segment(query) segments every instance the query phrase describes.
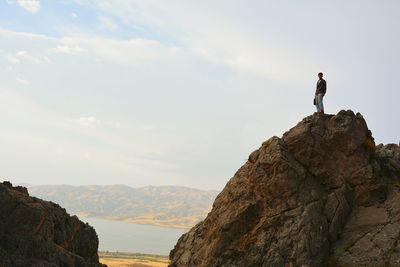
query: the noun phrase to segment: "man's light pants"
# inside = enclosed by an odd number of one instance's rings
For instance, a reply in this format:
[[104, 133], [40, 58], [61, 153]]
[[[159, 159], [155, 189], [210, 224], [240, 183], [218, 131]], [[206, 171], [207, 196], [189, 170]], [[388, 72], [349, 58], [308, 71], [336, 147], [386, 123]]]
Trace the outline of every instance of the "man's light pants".
[[320, 112], [324, 113], [323, 98], [323, 93], [322, 95], [321, 93], [317, 95], [316, 98], [316, 104], [317, 112]]

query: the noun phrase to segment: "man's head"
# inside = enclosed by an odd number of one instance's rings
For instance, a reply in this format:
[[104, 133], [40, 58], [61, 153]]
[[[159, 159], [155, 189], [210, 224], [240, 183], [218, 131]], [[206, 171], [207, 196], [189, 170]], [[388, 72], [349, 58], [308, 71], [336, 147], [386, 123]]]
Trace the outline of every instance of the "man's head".
[[322, 79], [323, 75], [322, 71], [321, 73], [320, 71], [318, 74], [319, 79]]

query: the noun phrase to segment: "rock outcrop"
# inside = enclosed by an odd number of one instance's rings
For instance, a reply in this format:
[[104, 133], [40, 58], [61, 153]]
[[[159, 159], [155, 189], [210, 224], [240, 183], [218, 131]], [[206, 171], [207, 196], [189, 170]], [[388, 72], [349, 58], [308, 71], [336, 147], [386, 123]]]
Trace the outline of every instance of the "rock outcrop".
[[304, 119], [296, 126], [284, 134], [282, 138], [274, 137], [263, 143], [261, 147], [250, 155], [248, 161], [240, 168], [215, 200], [212, 210], [205, 219], [180, 238], [170, 254], [171, 267], [192, 266], [238, 267], [263, 266], [268, 267], [281, 266], [400, 266], [400, 149], [398, 145], [375, 146], [374, 140], [363, 117], [350, 111], [342, 111], [335, 115], [327, 115], [315, 114]]
[[82, 222], [75, 216], [69, 216], [64, 209], [56, 204], [38, 199], [39, 198], [30, 197], [26, 188], [18, 186], [14, 188], [10, 182], [0, 183], [0, 267], [24, 267], [28, 266], [45, 267], [55, 267], [59, 266], [72, 267], [92, 267], [105, 266], [99, 263], [98, 252], [98, 238], [94, 229], [90, 226]]

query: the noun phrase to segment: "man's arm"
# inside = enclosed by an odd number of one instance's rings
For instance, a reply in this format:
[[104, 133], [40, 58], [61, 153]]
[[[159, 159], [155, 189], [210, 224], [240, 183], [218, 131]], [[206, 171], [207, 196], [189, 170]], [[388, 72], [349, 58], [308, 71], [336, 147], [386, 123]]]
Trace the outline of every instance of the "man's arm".
[[327, 90], [327, 84], [325, 80], [324, 79], [323, 88], [323, 95], [325, 95]]

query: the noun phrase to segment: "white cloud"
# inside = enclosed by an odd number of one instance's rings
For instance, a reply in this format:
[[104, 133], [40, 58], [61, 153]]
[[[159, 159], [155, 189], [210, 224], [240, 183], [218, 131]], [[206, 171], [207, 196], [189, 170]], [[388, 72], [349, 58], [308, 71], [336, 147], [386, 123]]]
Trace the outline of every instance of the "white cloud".
[[45, 56], [43, 56], [43, 61], [47, 63], [52, 63], [52, 61], [49, 57]]
[[14, 64], [20, 64], [20, 59], [17, 58], [13, 56], [7, 55], [9, 56], [5, 56], [5, 57], [8, 61], [9, 63]]
[[118, 27], [117, 23], [113, 22], [115, 21], [111, 19], [111, 18], [103, 16], [100, 16], [99, 19], [101, 26], [105, 29], [112, 32], [116, 32], [117, 31], [119, 27]]
[[26, 38], [30, 39], [46, 41], [53, 41], [58, 39], [51, 37], [42, 34], [38, 34], [29, 32], [15, 31], [10, 30], [0, 27], [0, 36], [6, 38], [13, 38], [26, 39]]
[[86, 50], [81, 47], [76, 45], [75, 46], [65, 45], [60, 45], [53, 49], [53, 51], [60, 53], [68, 54], [73, 55], [79, 54], [85, 51]]
[[83, 126], [96, 125], [100, 125], [101, 123], [102, 122], [98, 119], [92, 116], [88, 116], [90, 117], [80, 117], [80, 118], [76, 120], [79, 124]]
[[117, 128], [124, 126], [119, 122], [113, 121], [104, 121], [97, 118], [93, 116], [89, 116], [85, 117], [81, 117], [77, 119], [68, 119], [67, 121], [86, 127], [87, 126], [101, 126]]
[[[309, 63], [303, 55], [281, 48], [278, 44], [274, 45], [272, 41], [268, 43], [240, 30], [236, 27], [222, 25], [217, 23], [215, 27], [210, 27], [208, 32], [192, 36], [188, 41], [189, 45], [194, 52], [209, 60], [215, 64], [224, 65], [240, 72], [257, 74], [272, 79], [284, 81], [293, 80], [297, 81], [307, 79], [307, 75], [309, 75], [310, 69], [315, 69], [316, 67]], [[219, 34], [224, 31], [223, 35]]]
[[31, 55], [30, 53], [24, 50], [23, 50], [16, 53], [14, 59], [16, 59], [20, 62], [24, 60], [25, 61], [31, 62], [37, 64], [51, 63], [51, 59], [46, 56], [39, 56], [39, 57]]
[[40, 7], [40, 2], [37, 0], [16, 0], [17, 4], [26, 10], [31, 13], [37, 13], [39, 11]]
[[[92, 5], [101, 12], [117, 17], [132, 27], [140, 27], [153, 29], [178, 42], [183, 49], [214, 64], [221, 65], [243, 73], [251, 73], [275, 80], [292, 80], [296, 81], [303, 80], [315, 67], [306, 56], [291, 49], [287, 48], [275, 40], [263, 39], [259, 32], [248, 29], [249, 25], [243, 25], [244, 18], [237, 19], [225, 13], [230, 11], [225, 11], [227, 3], [218, 5], [210, 2], [199, 4], [192, 1], [187, 2], [173, 1], [164, 2], [155, 0], [143, 1], [107, 0], [109, 1], [76, 0], [78, 3]], [[232, 4], [239, 9], [242, 4]]]
[[141, 39], [140, 38], [127, 40], [116, 40], [96, 37], [66, 37], [58, 40], [59, 45], [53, 50], [55, 52], [76, 55], [85, 52], [85, 54], [89, 55], [97, 62], [107, 61], [130, 65], [137, 65], [146, 61], [148, 62], [155, 61], [162, 61], [166, 60], [171, 62], [175, 62], [181, 60], [183, 55], [183, 50], [176, 47], [172, 47], [166, 46], [155, 40]]
[[30, 83], [30, 82], [24, 79], [18, 77], [17, 76], [16, 81], [22, 85], [26, 86], [31, 84]]
[[27, 55], [27, 51], [20, 51], [16, 53], [16, 56], [19, 57], [25, 57], [23, 56]]
[[76, 13], [72, 12], [71, 15], [73, 18], [78, 18], [78, 15]]
[[39, 64], [50, 63], [52, 62], [50, 58], [46, 56], [34, 56], [28, 52], [24, 50], [22, 50], [17, 52], [13, 55], [8, 55], [4, 56], [6, 60], [10, 63], [14, 65], [18, 65], [22, 63], [21, 62], [25, 61], [30, 62], [35, 64]]

